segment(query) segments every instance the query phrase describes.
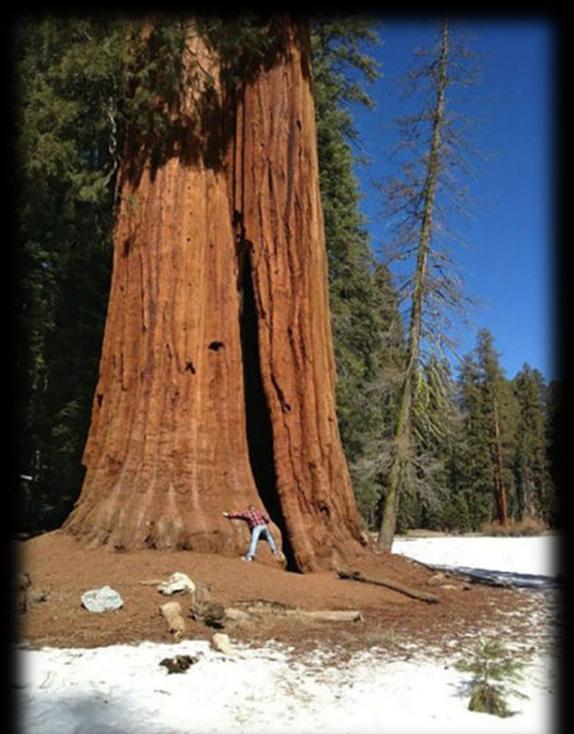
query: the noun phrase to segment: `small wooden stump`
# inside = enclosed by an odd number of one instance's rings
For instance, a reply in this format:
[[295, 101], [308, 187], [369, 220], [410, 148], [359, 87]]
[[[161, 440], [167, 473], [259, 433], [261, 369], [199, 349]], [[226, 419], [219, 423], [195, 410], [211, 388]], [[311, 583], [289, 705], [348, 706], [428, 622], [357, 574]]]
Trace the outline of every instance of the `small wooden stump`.
[[160, 613], [166, 621], [168, 625], [169, 632], [177, 639], [181, 637], [185, 631], [185, 621], [182, 614], [181, 605], [177, 602], [169, 602], [160, 606]]

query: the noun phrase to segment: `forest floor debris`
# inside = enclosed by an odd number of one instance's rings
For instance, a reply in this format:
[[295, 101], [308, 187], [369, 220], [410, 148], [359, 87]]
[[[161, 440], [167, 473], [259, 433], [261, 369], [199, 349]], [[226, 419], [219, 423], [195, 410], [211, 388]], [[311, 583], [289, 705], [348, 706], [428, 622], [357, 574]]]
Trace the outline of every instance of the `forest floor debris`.
[[[469, 589], [431, 587], [441, 603], [428, 605], [392, 589], [365, 583], [342, 581], [334, 571], [310, 574], [291, 573], [258, 561], [247, 566], [240, 559], [181, 551], [144, 550], [118, 554], [105, 548], [86, 548], [69, 535], [54, 531], [19, 544], [19, 568], [33, 580], [27, 596], [32, 600], [35, 588], [49, 593], [48, 602], [28, 604], [27, 611], [19, 616], [19, 638], [28, 640], [30, 646], [89, 647], [146, 641], [169, 642], [173, 639], [158, 611], [160, 595], [155, 587], [140, 584], [140, 579], [164, 579], [170, 577], [174, 567], [182, 570], [198, 587], [209, 588], [209, 599], [216, 604], [245, 611], [259, 600], [282, 609], [360, 611], [364, 621], [332, 624], [309, 618], [304, 625], [292, 616], [283, 614], [261, 614], [251, 623], [244, 618], [226, 621], [226, 632], [233, 630], [234, 638], [258, 644], [272, 638], [302, 648], [313, 648], [317, 639], [344, 640], [351, 649], [364, 647], [363, 636], [392, 633], [411, 640], [419, 639], [427, 644], [467, 634], [514, 612], [527, 621], [532, 597], [515, 589], [472, 585]], [[399, 555], [382, 553], [355, 569], [367, 577], [384, 576], [406, 586], [423, 590], [436, 572]], [[89, 615], [78, 602], [85, 589], [111, 584], [124, 599], [124, 606], [112, 615]], [[185, 622], [185, 638], [210, 640], [213, 630], [198, 616], [194, 619], [192, 594], [177, 595]]]

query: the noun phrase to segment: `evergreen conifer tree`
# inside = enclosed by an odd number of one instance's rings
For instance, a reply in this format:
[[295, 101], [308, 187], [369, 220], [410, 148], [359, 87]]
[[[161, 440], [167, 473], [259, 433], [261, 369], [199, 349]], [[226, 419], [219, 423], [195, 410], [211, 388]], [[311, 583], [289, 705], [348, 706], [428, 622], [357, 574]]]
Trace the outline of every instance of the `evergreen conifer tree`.
[[319, 18], [313, 24], [314, 91], [315, 95], [321, 191], [329, 266], [330, 299], [337, 370], [337, 409], [343, 444], [352, 472], [354, 489], [362, 513], [369, 526], [375, 527], [382, 478], [381, 465], [385, 459], [380, 437], [389, 431], [395, 416], [396, 388], [403, 337], [397, 296], [388, 268], [375, 261], [364, 219], [359, 211], [360, 193], [354, 167], [364, 162], [353, 152], [359, 141], [353, 123], [351, 104], [374, 107], [364, 83], [374, 81], [378, 73], [376, 62], [364, 49], [379, 43], [372, 19], [359, 17]]
[[490, 448], [490, 432], [484, 415], [482, 394], [478, 367], [472, 355], [466, 355], [462, 362], [459, 379], [459, 396], [460, 406], [463, 413], [463, 420], [465, 441], [462, 453], [460, 486], [462, 485], [468, 509], [471, 529], [476, 530], [483, 524], [490, 521], [492, 513], [492, 485], [493, 469]]
[[545, 398], [547, 389], [542, 374], [525, 363], [523, 367], [513, 380], [514, 394], [518, 403], [519, 411], [517, 431], [515, 472], [518, 500], [518, 515], [519, 519], [530, 518], [548, 519], [548, 512], [552, 504], [553, 488], [550, 473], [548, 454], [548, 439], [547, 418], [545, 414]]

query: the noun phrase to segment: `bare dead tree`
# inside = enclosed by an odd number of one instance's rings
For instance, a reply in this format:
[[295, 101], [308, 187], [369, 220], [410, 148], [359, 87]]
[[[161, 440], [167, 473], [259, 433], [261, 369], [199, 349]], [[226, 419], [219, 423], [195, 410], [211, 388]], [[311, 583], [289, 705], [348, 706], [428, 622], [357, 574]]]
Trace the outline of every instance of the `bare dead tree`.
[[[396, 527], [399, 498], [413, 473], [417, 424], [442, 430], [421, 413], [425, 405], [416, 399], [426, 378], [420, 367], [434, 357], [444, 357], [445, 352], [454, 348], [451, 332], [453, 311], [464, 317], [469, 301], [464, 295], [453, 249], [462, 242], [449, 225], [453, 218], [468, 215], [466, 192], [460, 184], [460, 174], [470, 171], [465, 131], [472, 120], [464, 115], [451, 110], [448, 104], [455, 86], [466, 86], [474, 81], [474, 71], [469, 65], [471, 53], [451, 40], [449, 20], [443, 20], [437, 50], [416, 52], [422, 62], [407, 75], [405, 82], [407, 94], [414, 94], [423, 101], [419, 111], [407, 115], [398, 120], [400, 140], [396, 153], [400, 163], [400, 173], [381, 184], [387, 218], [392, 235], [386, 249], [387, 263], [398, 270], [400, 295], [407, 310], [404, 318], [407, 323], [405, 367], [399, 388], [398, 406], [386, 476], [386, 489], [381, 506], [381, 520], [378, 542], [387, 549], [391, 548]], [[424, 389], [440, 389], [440, 380], [425, 385]]]

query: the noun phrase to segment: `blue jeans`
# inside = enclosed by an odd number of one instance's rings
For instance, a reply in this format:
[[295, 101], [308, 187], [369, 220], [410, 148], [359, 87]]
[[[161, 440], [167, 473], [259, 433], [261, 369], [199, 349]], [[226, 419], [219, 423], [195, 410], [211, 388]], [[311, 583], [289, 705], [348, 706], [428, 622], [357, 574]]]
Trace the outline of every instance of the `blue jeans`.
[[276, 553], [276, 546], [272, 536], [267, 526], [263, 524], [257, 526], [252, 529], [251, 540], [246, 556], [246, 558], [251, 559], [254, 557], [257, 545], [260, 535], [264, 535], [273, 553]]

